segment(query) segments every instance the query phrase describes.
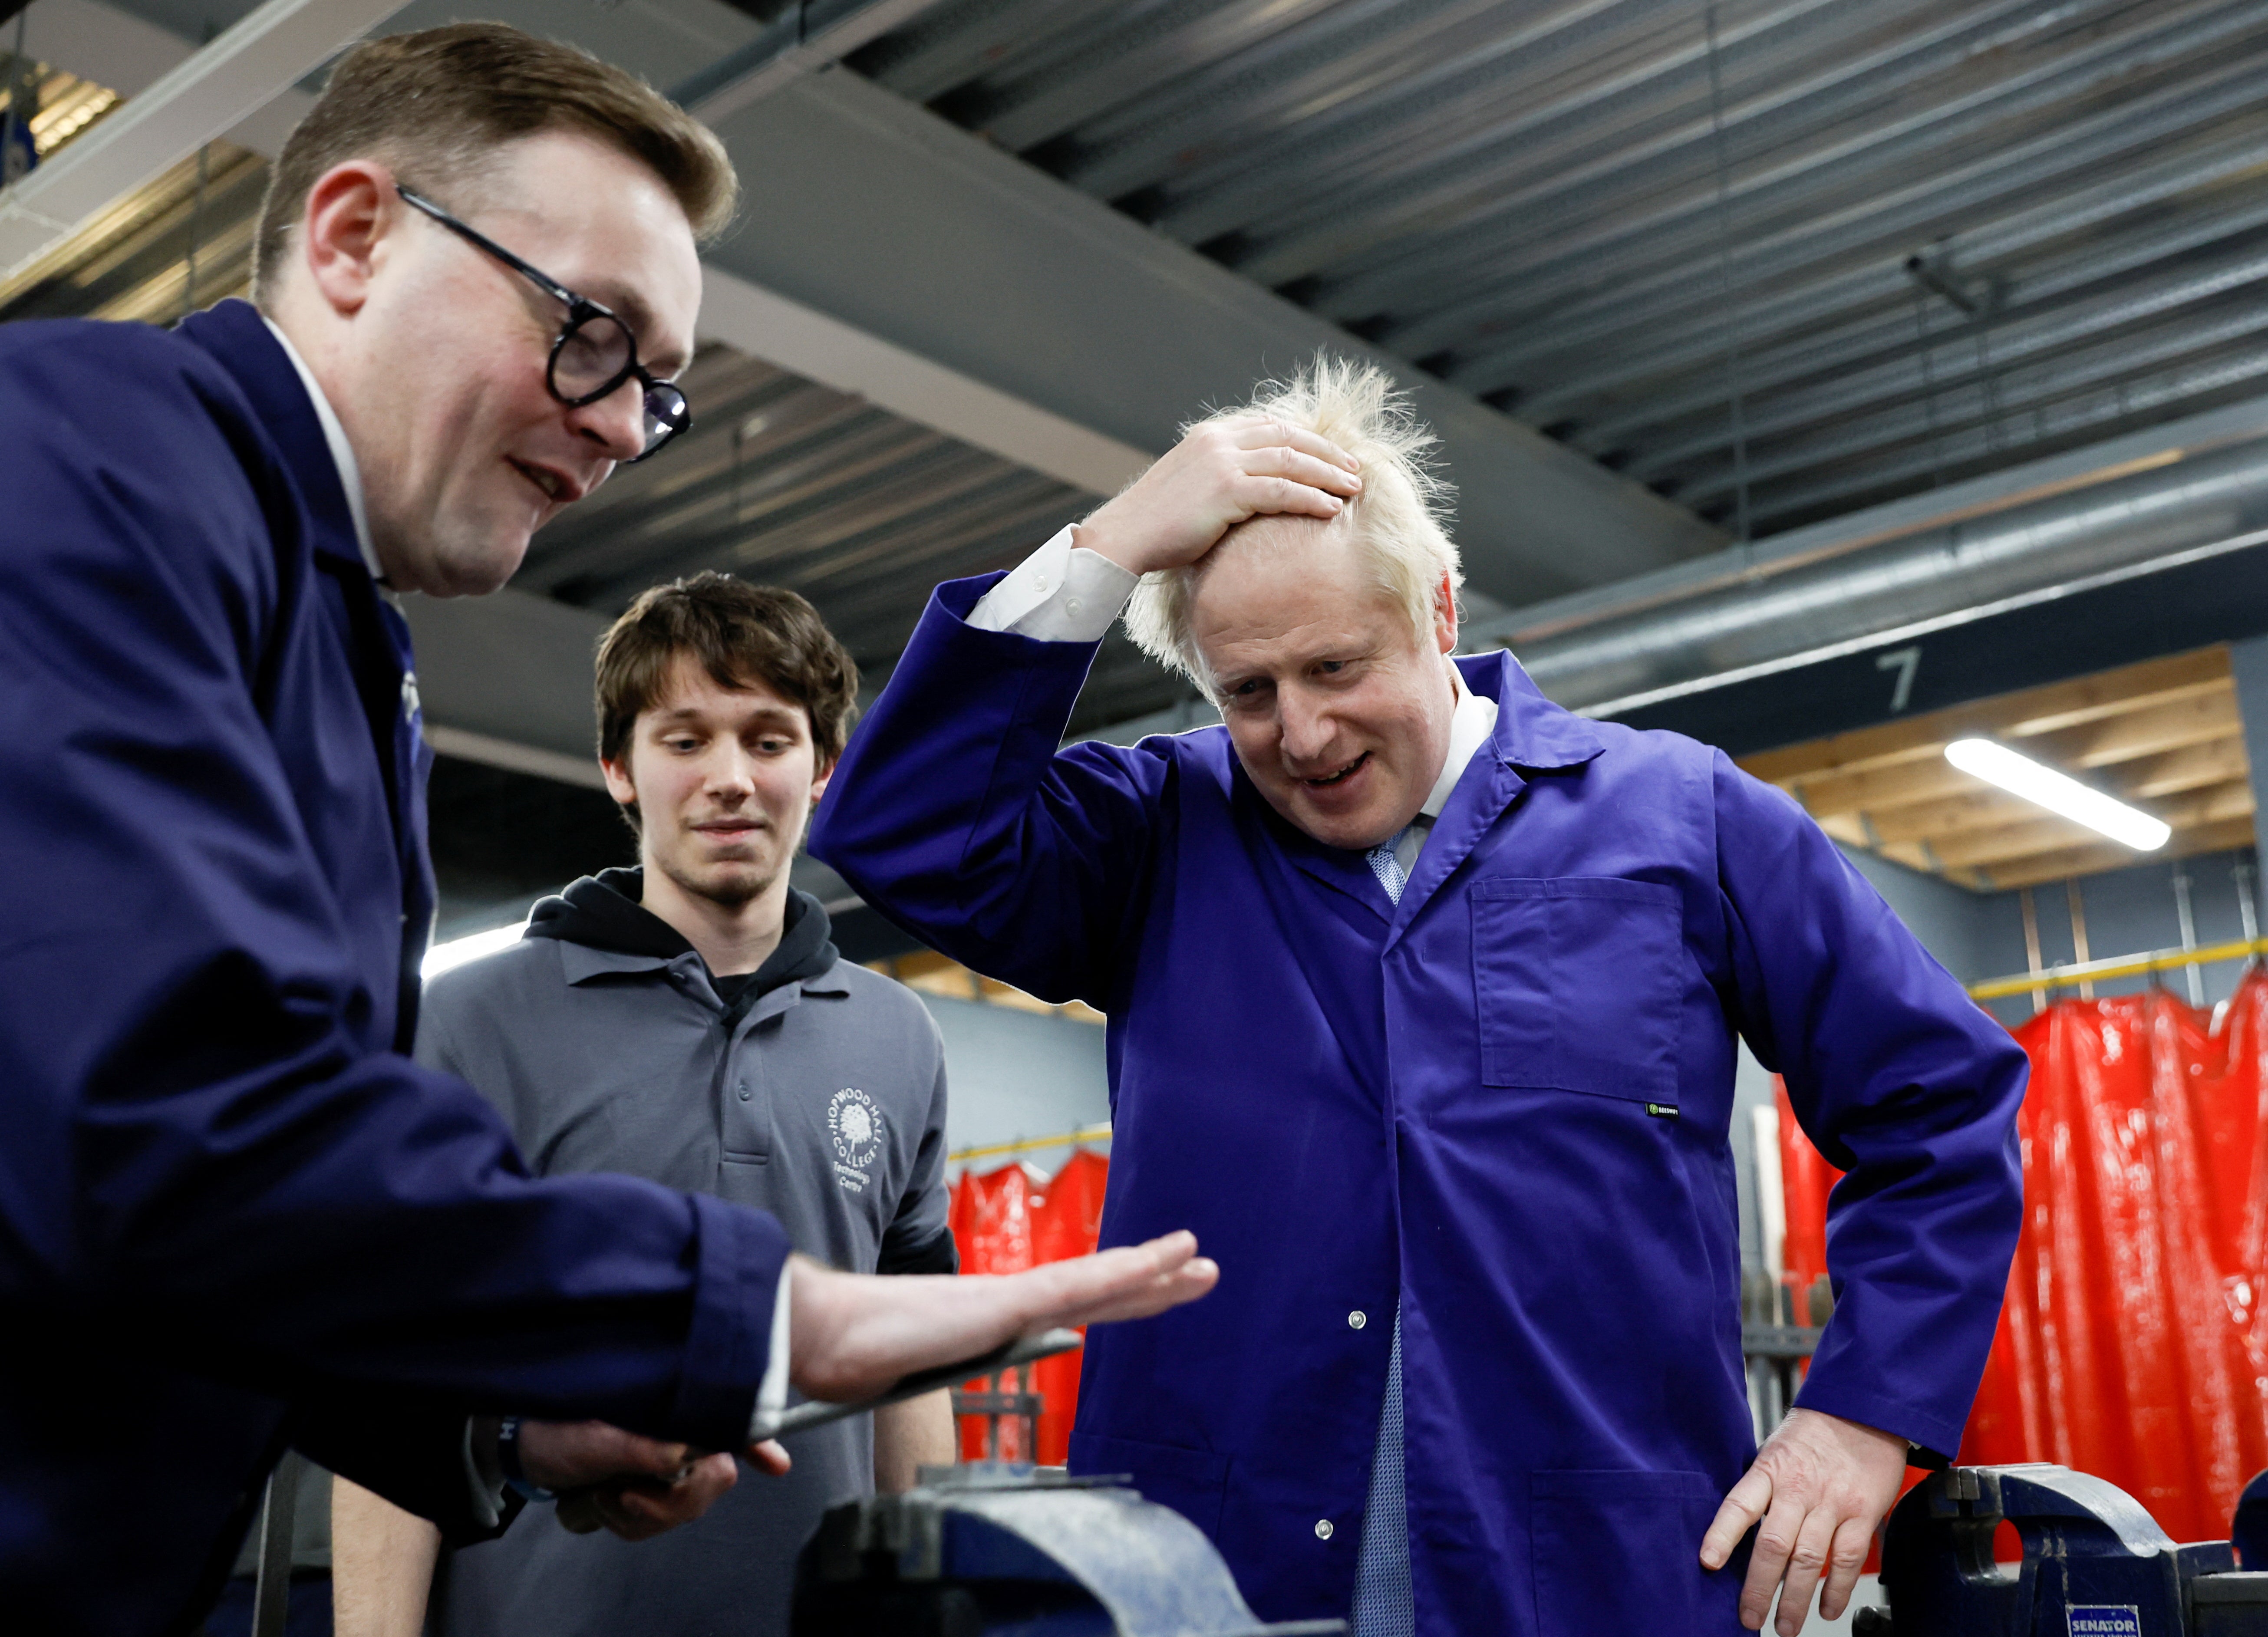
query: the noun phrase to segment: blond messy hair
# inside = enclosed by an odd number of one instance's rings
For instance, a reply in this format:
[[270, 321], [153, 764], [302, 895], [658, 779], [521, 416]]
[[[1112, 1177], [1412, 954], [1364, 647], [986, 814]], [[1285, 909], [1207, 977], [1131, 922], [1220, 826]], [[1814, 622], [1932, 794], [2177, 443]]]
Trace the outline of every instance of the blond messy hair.
[[[1448, 531], [1453, 488], [1432, 467], [1430, 452], [1440, 441], [1416, 416], [1407, 392], [1375, 364], [1321, 354], [1288, 380], [1265, 382], [1243, 405], [1215, 412], [1182, 427], [1183, 437], [1207, 425], [1257, 419], [1273, 420], [1328, 437], [1357, 460], [1364, 488], [1337, 520], [1351, 527], [1358, 547], [1368, 557], [1373, 583], [1405, 613], [1413, 631], [1422, 635], [1432, 625], [1439, 585], [1446, 573], [1453, 594], [1463, 583], [1460, 555]], [[1191, 605], [1205, 558], [1197, 563], [1143, 575], [1124, 613], [1127, 632], [1145, 653], [1189, 678], [1211, 698], [1212, 682], [1190, 632]]]

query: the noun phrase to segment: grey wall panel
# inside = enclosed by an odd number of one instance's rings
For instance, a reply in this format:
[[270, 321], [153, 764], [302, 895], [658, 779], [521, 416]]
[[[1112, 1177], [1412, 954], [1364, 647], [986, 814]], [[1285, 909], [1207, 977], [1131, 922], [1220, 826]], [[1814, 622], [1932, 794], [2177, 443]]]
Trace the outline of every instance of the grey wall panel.
[[[1065, 1133], [1110, 1119], [1105, 1053], [1106, 1031], [1094, 1024], [922, 994], [944, 1037], [950, 1090], [947, 1137], [953, 1149]], [[1070, 1150], [1061, 1148], [1025, 1156], [1043, 1170], [1058, 1165]], [[980, 1171], [1008, 1163], [1005, 1158], [977, 1162]]]

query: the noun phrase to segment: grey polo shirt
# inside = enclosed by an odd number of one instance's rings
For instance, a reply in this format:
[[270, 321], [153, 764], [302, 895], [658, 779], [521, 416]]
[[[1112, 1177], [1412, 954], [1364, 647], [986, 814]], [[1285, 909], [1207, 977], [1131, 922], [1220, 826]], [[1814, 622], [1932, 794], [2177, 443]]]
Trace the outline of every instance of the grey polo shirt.
[[[615, 1170], [769, 1211], [781, 1220], [797, 1250], [852, 1272], [951, 1270], [945, 1164], [946, 1083], [940, 1036], [926, 1009], [898, 983], [839, 959], [762, 994], [735, 1022], [697, 953], [629, 953], [555, 936], [534, 936], [438, 977], [424, 992], [416, 1056], [464, 1077], [503, 1112], [532, 1167], [541, 1175]], [[542, 1506], [532, 1507], [500, 1538], [444, 1555], [428, 1625], [445, 1637], [699, 1637], [785, 1633], [794, 1559], [826, 1508], [872, 1491], [872, 1420], [860, 1416], [797, 1436], [790, 1476], [775, 1480], [743, 1464], [738, 1485], [700, 1521], [642, 1544], [568, 1534]]]

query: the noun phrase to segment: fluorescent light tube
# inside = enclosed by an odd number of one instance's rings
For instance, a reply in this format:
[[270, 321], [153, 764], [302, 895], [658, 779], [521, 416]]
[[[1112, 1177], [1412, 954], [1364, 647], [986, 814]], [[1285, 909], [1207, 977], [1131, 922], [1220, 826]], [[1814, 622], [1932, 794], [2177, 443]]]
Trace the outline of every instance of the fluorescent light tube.
[[2167, 824], [1987, 738], [1964, 738], [1946, 745], [1945, 758], [1958, 768], [2137, 850], [2152, 851], [2162, 847], [2171, 836]]

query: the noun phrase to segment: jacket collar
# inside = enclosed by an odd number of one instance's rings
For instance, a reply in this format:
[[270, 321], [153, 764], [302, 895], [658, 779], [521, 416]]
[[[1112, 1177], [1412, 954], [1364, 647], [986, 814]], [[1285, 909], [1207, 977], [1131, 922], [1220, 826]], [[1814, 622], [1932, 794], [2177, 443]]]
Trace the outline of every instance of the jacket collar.
[[1364, 905], [1387, 926], [1389, 945], [1527, 786], [1522, 772], [1557, 772], [1580, 767], [1602, 753], [1605, 746], [1594, 725], [1546, 700], [1507, 650], [1455, 660], [1467, 687], [1498, 702], [1497, 720], [1485, 752], [1476, 752], [1449, 796], [1398, 905], [1388, 896], [1369, 869], [1366, 853], [1327, 847], [1275, 814], [1236, 765], [1233, 777], [1288, 856], [1301, 871]]
[[[604, 975], [671, 972], [709, 988], [707, 969], [697, 953], [688, 949], [674, 956], [606, 949], [562, 938], [557, 940], [564, 980], [571, 987]], [[828, 961], [824, 968], [786, 981], [779, 987], [812, 995], [846, 995], [851, 991], [844, 961], [830, 944], [827, 949]]]
[[1508, 650], [1501, 650], [1454, 661], [1470, 689], [1497, 701], [1498, 712], [1491, 742], [1496, 759], [1506, 766], [1533, 771], [1565, 770], [1586, 763], [1602, 754], [1605, 746], [1594, 723], [1547, 700]]
[[318, 527], [313, 532], [313, 548], [323, 556], [343, 560], [367, 572], [347, 493], [320, 418], [296, 363], [256, 309], [242, 300], [230, 299], [181, 320], [177, 332], [203, 349], [234, 378], [274, 443]]

